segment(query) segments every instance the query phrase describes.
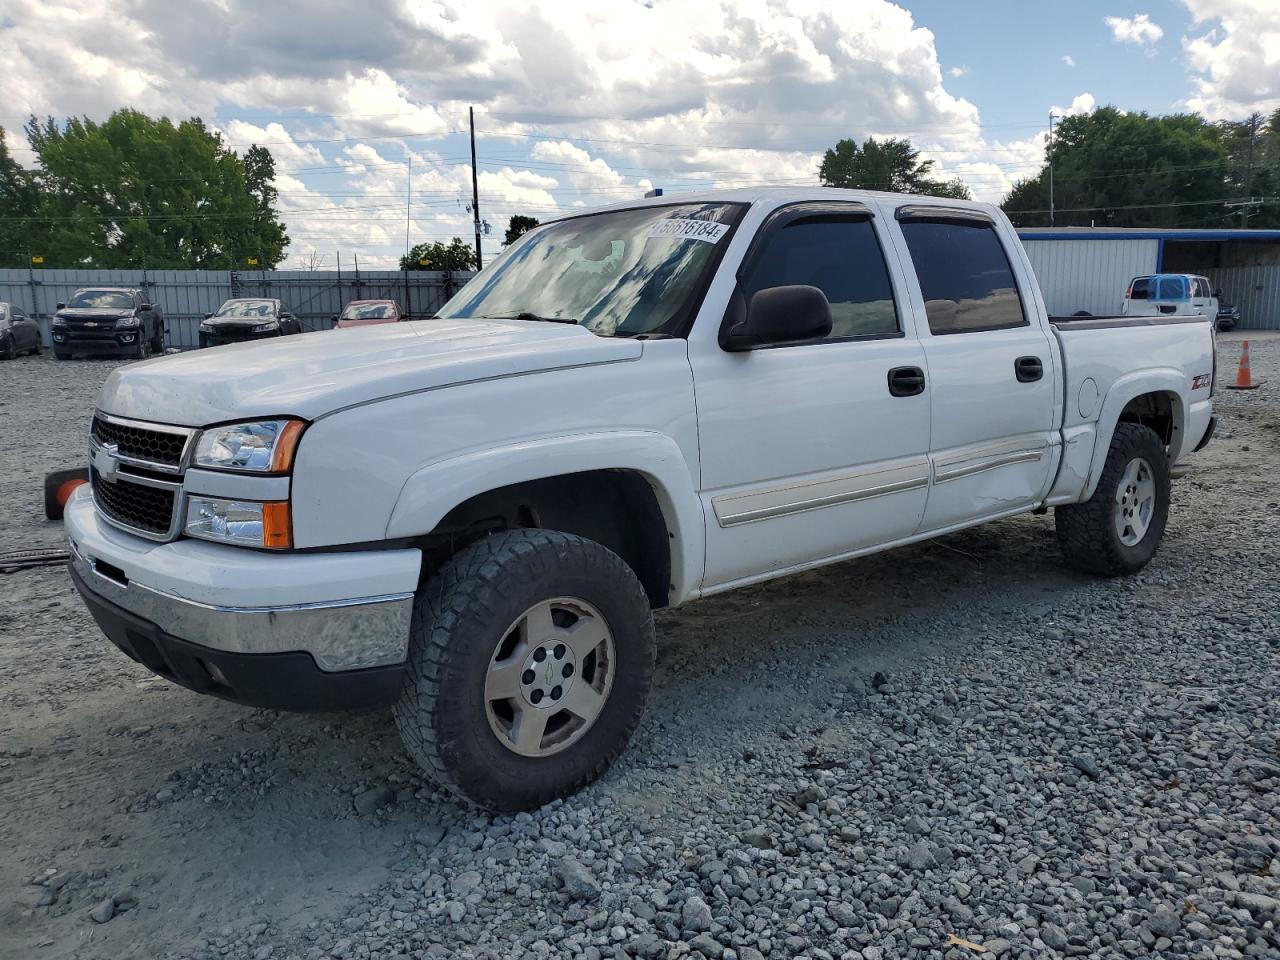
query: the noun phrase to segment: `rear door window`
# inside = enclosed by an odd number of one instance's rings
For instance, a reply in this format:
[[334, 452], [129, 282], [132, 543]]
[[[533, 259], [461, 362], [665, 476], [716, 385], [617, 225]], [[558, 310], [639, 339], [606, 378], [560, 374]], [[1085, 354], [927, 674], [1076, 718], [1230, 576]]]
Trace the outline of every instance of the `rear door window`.
[[1019, 327], [1028, 324], [1010, 262], [992, 224], [978, 221], [908, 220], [900, 224], [920, 283], [931, 334], [939, 335], [995, 330]]
[[1187, 298], [1184, 278], [1178, 277], [1159, 277], [1157, 283], [1157, 291], [1156, 300], [1183, 300]]

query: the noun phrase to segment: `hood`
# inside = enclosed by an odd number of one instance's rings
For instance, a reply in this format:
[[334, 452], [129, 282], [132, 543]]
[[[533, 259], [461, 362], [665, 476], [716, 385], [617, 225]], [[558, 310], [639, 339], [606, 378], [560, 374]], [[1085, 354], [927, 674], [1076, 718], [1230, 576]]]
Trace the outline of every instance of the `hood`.
[[359, 328], [339, 329], [199, 350], [128, 365], [113, 371], [102, 389], [101, 410], [119, 416], [190, 426], [283, 415], [314, 419], [350, 406], [469, 381], [491, 379], [563, 368], [638, 359], [643, 345], [636, 340], [601, 338], [581, 327], [555, 323], [487, 320], [427, 320]]
[[130, 309], [118, 309], [80, 308], [66, 308], [56, 311], [55, 317], [74, 320], [81, 319], [87, 320], [92, 319], [116, 319], [134, 316], [134, 311]]

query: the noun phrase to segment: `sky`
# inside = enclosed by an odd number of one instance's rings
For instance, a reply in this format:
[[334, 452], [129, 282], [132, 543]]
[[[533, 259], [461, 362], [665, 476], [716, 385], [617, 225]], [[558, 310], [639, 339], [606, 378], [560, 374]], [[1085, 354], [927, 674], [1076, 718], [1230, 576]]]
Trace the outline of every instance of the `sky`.
[[486, 260], [500, 251], [507, 219], [515, 212], [542, 218], [636, 197], [655, 185], [668, 194], [722, 186], [814, 184], [823, 151], [843, 137], [906, 136], [935, 164], [934, 175], [962, 177], [978, 199], [998, 201], [1016, 179], [1038, 171], [1050, 117], [1107, 105], [1156, 113], [1195, 110], [1216, 121], [1280, 108], [1280, 0], [1081, 0], [1053, 3], [1001, 0], [364, 0], [358, 4], [324, 0], [0, 0], [0, 123], [19, 162], [34, 163], [20, 130], [27, 115], [101, 119], [122, 106], [176, 119], [200, 115], [237, 151], [261, 143], [276, 157], [280, 207], [292, 241], [282, 267], [350, 265], [393, 266], [409, 242], [471, 236], [468, 107], [475, 109], [481, 215], [491, 228], [483, 243]]

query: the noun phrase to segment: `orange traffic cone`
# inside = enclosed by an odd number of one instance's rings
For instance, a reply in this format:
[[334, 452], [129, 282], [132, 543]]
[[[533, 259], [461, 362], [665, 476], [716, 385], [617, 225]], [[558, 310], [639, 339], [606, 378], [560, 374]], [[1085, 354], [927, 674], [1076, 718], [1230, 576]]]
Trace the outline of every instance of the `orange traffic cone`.
[[51, 520], [57, 520], [62, 518], [65, 506], [71, 495], [77, 487], [88, 482], [87, 468], [58, 471], [46, 475], [44, 483], [44, 501], [46, 517]]
[[1227, 388], [1239, 390], [1256, 389], [1262, 381], [1256, 381], [1252, 379], [1249, 348], [1249, 341], [1243, 341], [1236, 380], [1234, 384], [1229, 384]]

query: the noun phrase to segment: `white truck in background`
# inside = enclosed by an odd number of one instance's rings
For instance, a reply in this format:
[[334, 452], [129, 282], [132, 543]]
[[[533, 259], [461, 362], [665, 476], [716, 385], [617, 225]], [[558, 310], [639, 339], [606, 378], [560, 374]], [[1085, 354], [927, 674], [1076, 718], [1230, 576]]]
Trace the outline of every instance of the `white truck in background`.
[[599, 776], [636, 728], [654, 672], [654, 609], [1017, 514], [1052, 508], [1067, 561], [1102, 575], [1133, 573], [1152, 559], [1166, 527], [1171, 467], [1210, 440], [1215, 346], [1209, 317], [1050, 319], [1014, 229], [993, 205], [823, 188], [720, 191], [629, 203], [551, 221], [523, 236], [445, 305], [437, 318], [200, 351], [121, 367], [105, 383], [89, 437], [91, 478], [66, 509], [74, 582], [107, 636], [134, 660], [191, 689], [254, 705], [296, 710], [391, 704], [409, 753], [443, 784], [482, 806], [531, 809]]

